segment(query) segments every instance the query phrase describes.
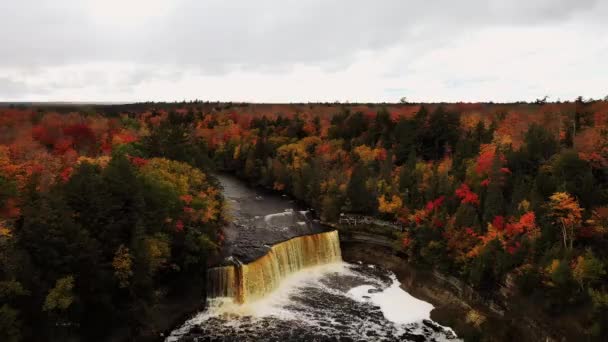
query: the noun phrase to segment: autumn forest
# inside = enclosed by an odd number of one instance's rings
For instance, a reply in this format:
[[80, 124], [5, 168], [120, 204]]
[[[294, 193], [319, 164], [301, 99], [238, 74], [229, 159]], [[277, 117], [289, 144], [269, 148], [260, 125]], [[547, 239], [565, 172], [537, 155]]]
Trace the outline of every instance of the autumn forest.
[[608, 339], [608, 101], [577, 99], [571, 102], [402, 104], [261, 104], [193, 102], [110, 105], [16, 105], [0, 107], [0, 341], [81, 339], [90, 341], [119, 336], [134, 338], [146, 333], [159, 308], [189, 293], [204, 295], [205, 271], [220, 251], [224, 238], [220, 230], [227, 218], [222, 190], [214, 174], [229, 173], [257, 187], [287, 195], [313, 209], [321, 221], [339, 225], [341, 214], [365, 215], [400, 225], [401, 231], [383, 231], [367, 226], [368, 233], [389, 237], [405, 262], [458, 277], [481, 293], [491, 294], [506, 282], [513, 282], [521, 296], [552, 317], [576, 314], [578, 327], [591, 339]]

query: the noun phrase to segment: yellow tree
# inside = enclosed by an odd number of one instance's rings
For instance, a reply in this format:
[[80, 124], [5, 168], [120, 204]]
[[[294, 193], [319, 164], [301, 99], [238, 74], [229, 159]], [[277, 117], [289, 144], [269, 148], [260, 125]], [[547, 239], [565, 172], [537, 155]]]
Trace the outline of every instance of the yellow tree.
[[581, 289], [584, 289], [586, 284], [591, 284], [600, 280], [606, 273], [606, 272], [602, 263], [593, 253], [590, 249], [587, 249], [586, 253], [577, 257], [572, 271], [574, 279], [579, 283]]
[[114, 256], [112, 263], [114, 270], [114, 276], [118, 279], [119, 283], [119, 287], [123, 288], [128, 286], [130, 279], [133, 274], [133, 259], [130, 253], [128, 248], [121, 244]]
[[394, 195], [390, 198], [386, 198], [387, 196], [383, 195], [378, 198], [378, 209], [381, 213], [394, 214], [400, 209], [402, 208], [403, 204], [401, 199], [398, 195]]
[[66, 310], [70, 307], [74, 300], [73, 287], [74, 289], [74, 277], [71, 275], [64, 277], [57, 280], [54, 288], [51, 289], [45, 299], [43, 307], [43, 311], [51, 311], [55, 310], [59, 312], [62, 312]]
[[563, 244], [565, 249], [572, 249], [575, 236], [575, 231], [580, 227], [582, 220], [582, 214], [583, 210], [579, 205], [576, 199], [566, 192], [555, 192], [550, 198], [550, 214], [560, 226], [562, 233]]

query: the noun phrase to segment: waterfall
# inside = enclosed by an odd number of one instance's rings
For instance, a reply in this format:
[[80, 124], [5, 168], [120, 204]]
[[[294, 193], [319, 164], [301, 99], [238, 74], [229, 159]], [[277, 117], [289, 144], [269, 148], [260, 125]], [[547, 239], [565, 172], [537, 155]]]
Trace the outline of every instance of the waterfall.
[[253, 262], [246, 264], [242, 264], [233, 260], [234, 265], [211, 268], [208, 272], [208, 298], [229, 297], [239, 304], [262, 297], [274, 290], [286, 276], [307, 267], [342, 261], [338, 235], [337, 230], [323, 233], [301, 236], [279, 243], [271, 247], [268, 253]]

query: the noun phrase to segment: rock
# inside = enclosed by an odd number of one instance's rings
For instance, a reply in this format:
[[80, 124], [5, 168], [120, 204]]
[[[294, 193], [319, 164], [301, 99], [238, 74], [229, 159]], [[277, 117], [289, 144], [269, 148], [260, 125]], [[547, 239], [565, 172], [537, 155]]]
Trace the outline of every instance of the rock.
[[203, 333], [203, 329], [199, 326], [197, 325], [193, 327], [192, 327], [190, 331], [188, 332], [191, 334], [199, 334]]
[[427, 340], [426, 336], [410, 333], [407, 332], [400, 336], [401, 340], [407, 341], [420, 342], [426, 342]]
[[423, 322], [426, 326], [431, 328], [433, 331], [438, 332], [443, 332], [444, 330], [442, 327], [432, 321], [424, 319]]
[[445, 330], [446, 339], [451, 340], [456, 339], [457, 337], [454, 332], [450, 331], [452, 330], [447, 330], [446, 332]]

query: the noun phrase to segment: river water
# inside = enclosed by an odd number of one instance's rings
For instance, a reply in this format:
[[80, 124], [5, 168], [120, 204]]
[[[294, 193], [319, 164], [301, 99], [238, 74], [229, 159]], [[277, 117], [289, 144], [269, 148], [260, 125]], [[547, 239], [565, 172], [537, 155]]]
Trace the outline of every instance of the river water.
[[[402, 289], [401, 285], [393, 273], [374, 265], [358, 263], [335, 262], [330, 264], [309, 267], [287, 276], [273, 292], [255, 301], [237, 304], [230, 298], [216, 298], [210, 299], [206, 310], [199, 313], [172, 332], [166, 341], [436, 341], [459, 340], [451, 329], [440, 325], [430, 319], [431, 304], [415, 298]], [[310, 229], [313, 233], [319, 229], [314, 222], [307, 220], [307, 228], [303, 228], [302, 217], [306, 212], [287, 198], [267, 193], [261, 193], [228, 176], [220, 176], [226, 198], [231, 207], [233, 225], [226, 230], [229, 254], [247, 259], [259, 255], [263, 249], [257, 248], [282, 237], [294, 230], [296, 235], [303, 233], [297, 229]]]

